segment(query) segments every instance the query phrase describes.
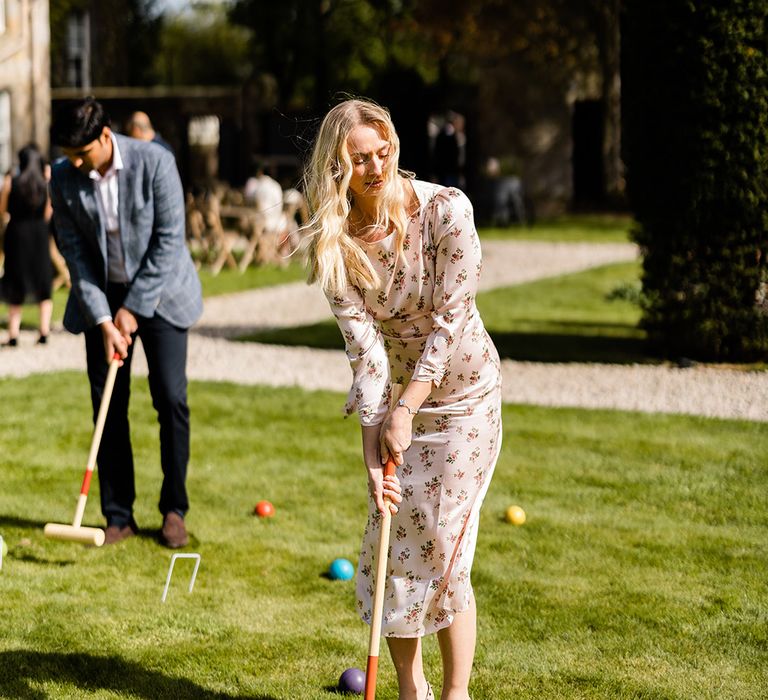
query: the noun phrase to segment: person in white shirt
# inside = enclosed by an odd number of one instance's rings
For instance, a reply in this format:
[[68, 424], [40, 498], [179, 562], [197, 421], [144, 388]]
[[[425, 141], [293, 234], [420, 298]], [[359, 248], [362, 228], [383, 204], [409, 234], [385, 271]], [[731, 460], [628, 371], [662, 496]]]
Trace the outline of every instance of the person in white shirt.
[[272, 235], [281, 235], [286, 227], [285, 217], [283, 213], [283, 191], [281, 185], [266, 173], [263, 163], [257, 162], [254, 175], [247, 180], [244, 187], [244, 197], [246, 204], [254, 207], [264, 218], [265, 233]]

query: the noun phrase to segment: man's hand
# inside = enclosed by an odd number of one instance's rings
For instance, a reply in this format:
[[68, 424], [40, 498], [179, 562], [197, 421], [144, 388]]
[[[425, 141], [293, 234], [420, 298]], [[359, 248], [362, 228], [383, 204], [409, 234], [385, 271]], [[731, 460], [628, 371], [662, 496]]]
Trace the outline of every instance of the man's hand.
[[107, 320], [100, 324], [102, 333], [107, 363], [111, 362], [116, 352], [121, 359], [119, 366], [123, 365], [122, 361], [127, 357], [128, 351], [128, 347], [132, 342], [131, 337], [126, 338], [111, 320]]
[[132, 337], [138, 328], [138, 323], [134, 314], [123, 306], [118, 311], [115, 317], [114, 324], [120, 332], [126, 339], [129, 345], [132, 343]]

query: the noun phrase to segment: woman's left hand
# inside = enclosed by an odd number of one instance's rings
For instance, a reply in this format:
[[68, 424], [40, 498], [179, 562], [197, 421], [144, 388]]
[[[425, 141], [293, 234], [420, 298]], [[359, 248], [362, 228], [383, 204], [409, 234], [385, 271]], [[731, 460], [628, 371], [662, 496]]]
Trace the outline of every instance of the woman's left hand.
[[380, 451], [382, 464], [386, 462], [390, 455], [398, 466], [403, 465], [403, 454], [411, 444], [412, 436], [412, 415], [405, 408], [397, 408], [388, 414], [382, 425], [380, 435]]

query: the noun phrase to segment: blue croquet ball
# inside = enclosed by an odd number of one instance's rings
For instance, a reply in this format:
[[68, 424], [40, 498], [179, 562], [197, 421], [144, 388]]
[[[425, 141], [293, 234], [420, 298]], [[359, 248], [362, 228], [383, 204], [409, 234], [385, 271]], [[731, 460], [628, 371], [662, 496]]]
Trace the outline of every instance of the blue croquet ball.
[[354, 575], [354, 567], [349, 560], [342, 558], [336, 558], [331, 564], [329, 568], [329, 575], [332, 580], [343, 580], [345, 581], [351, 579]]
[[338, 686], [340, 692], [344, 693], [363, 694], [365, 687], [365, 673], [359, 669], [354, 667], [346, 670], [340, 675]]

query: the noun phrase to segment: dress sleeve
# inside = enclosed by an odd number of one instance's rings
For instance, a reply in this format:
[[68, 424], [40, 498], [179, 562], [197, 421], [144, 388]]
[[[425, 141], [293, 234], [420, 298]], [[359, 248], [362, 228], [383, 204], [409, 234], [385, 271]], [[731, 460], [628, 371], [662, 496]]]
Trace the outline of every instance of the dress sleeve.
[[430, 228], [424, 234], [424, 238], [433, 241], [430, 250], [435, 260], [435, 280], [433, 294], [433, 329], [427, 339], [424, 350], [415, 368], [412, 379], [419, 381], [428, 381], [439, 386], [451, 362], [453, 350], [457, 346], [467, 324], [477, 312], [475, 302], [481, 267], [481, 250], [478, 236], [474, 223], [472, 206], [468, 198], [461, 191], [454, 188], [447, 188], [440, 191], [433, 201], [433, 211], [427, 217], [424, 225]]
[[373, 319], [366, 309], [363, 297], [358, 290], [350, 286], [343, 295], [327, 297], [344, 339], [346, 352], [353, 374], [353, 381], [345, 408], [346, 416], [357, 410], [361, 425], [377, 425], [383, 421], [388, 409], [388, 398], [390, 390], [390, 375], [389, 362], [382, 336]]

